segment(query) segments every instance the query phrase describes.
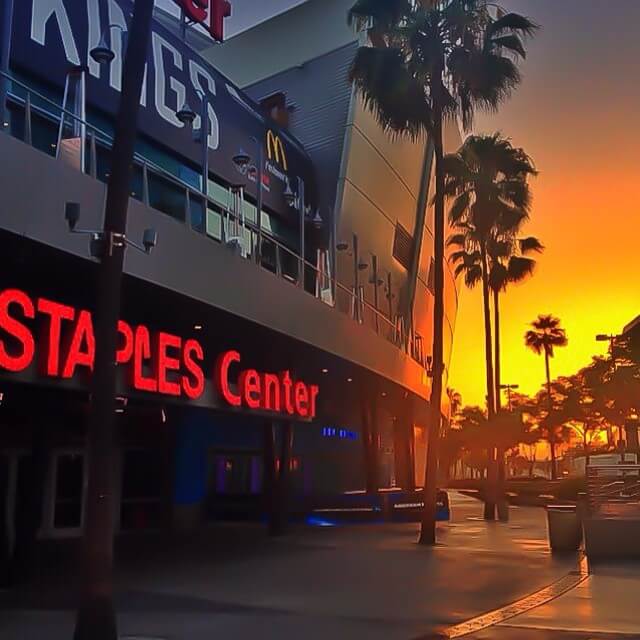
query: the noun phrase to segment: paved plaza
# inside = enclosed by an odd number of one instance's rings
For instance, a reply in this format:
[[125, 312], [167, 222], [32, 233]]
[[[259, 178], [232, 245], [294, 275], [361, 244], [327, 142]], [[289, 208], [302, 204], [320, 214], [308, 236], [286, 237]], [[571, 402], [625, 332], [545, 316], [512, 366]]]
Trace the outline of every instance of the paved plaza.
[[[507, 606], [565, 577], [578, 569], [579, 557], [555, 557], [548, 551], [544, 510], [533, 508], [513, 508], [509, 524], [485, 523], [481, 518], [481, 504], [458, 494], [452, 495], [452, 522], [439, 524], [439, 544], [433, 550], [416, 545], [417, 524], [328, 527], [296, 527], [286, 538], [268, 539], [259, 525], [218, 525], [191, 537], [170, 541], [153, 537], [121, 539], [117, 548], [116, 597], [121, 636], [173, 640], [202, 640], [214, 637], [239, 638], [324, 638], [409, 640], [436, 637], [468, 619]], [[467, 637], [499, 640], [598, 639], [597, 632], [619, 632], [621, 637], [640, 637], [640, 608], [631, 606], [640, 581], [630, 568], [597, 572], [559, 598]], [[70, 567], [74, 553], [62, 547], [48, 556], [40, 574], [33, 585], [0, 595], [0, 636], [5, 640], [71, 639], [75, 598]]]

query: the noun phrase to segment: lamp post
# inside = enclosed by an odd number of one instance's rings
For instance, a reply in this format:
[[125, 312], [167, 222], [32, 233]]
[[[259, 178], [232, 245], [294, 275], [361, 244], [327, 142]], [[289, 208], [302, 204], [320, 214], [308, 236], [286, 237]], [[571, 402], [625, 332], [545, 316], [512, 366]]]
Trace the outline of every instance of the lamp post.
[[516, 390], [519, 389], [519, 384], [500, 384], [500, 390], [506, 390], [508, 399], [508, 409], [510, 413], [512, 410], [511, 394], [512, 390]]
[[[121, 303], [121, 285], [132, 165], [142, 84], [150, 37], [154, 0], [138, 0], [134, 3], [129, 40], [124, 61], [123, 87], [115, 128], [111, 173], [108, 184], [104, 220], [104, 241], [99, 263], [96, 288], [95, 329], [96, 348], [87, 433], [88, 477], [82, 563], [81, 596], [76, 618], [74, 640], [117, 640], [117, 627], [113, 601], [112, 579], [114, 510], [113, 479], [114, 458], [113, 449], [115, 412], [117, 327]], [[105, 60], [104, 51], [97, 50], [98, 60]]]
[[[255, 137], [251, 135], [250, 140], [255, 143], [257, 151], [256, 176], [256, 214], [257, 236], [257, 243], [255, 255], [256, 263], [261, 265], [262, 245], [262, 219], [263, 197], [264, 150], [262, 142]], [[252, 158], [245, 152], [241, 149], [233, 158], [234, 163], [238, 169], [243, 175], [247, 173], [251, 164]]]
[[[299, 245], [300, 249], [299, 264], [299, 279], [298, 286], [303, 289], [305, 288], [305, 259], [306, 249], [305, 244], [306, 240], [305, 233], [305, 225], [310, 208], [307, 208], [305, 201], [305, 186], [302, 178], [298, 175], [297, 180], [297, 193], [292, 191], [289, 181], [287, 180], [286, 187], [283, 195], [285, 200], [290, 207], [297, 209], [299, 216]], [[324, 223], [318, 208], [313, 218], [310, 220], [316, 229], [321, 229]]]
[[284, 194], [285, 200], [290, 207], [297, 209], [299, 217], [299, 249], [300, 253], [299, 260], [299, 269], [298, 286], [304, 289], [305, 244], [305, 187], [304, 182], [299, 175], [297, 178], [297, 193], [293, 192], [288, 181], [287, 182]]
[[[210, 133], [210, 126], [208, 113], [209, 103], [209, 97], [203, 92], [196, 89], [196, 93], [201, 100], [200, 109], [200, 113], [201, 123], [198, 141], [201, 145], [202, 192], [205, 197], [208, 196], [209, 162], [209, 152], [208, 141]], [[181, 108], [175, 115], [181, 123], [191, 129], [196, 116], [195, 112], [186, 101]]]

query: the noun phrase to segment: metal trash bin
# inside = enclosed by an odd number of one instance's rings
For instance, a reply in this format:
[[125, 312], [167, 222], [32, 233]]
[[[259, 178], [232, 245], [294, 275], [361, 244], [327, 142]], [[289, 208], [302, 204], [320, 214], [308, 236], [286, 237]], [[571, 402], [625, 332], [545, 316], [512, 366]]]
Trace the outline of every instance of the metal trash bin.
[[582, 541], [582, 524], [578, 512], [577, 505], [548, 505], [547, 510], [549, 541], [552, 550], [558, 552], [574, 552], [580, 549]]

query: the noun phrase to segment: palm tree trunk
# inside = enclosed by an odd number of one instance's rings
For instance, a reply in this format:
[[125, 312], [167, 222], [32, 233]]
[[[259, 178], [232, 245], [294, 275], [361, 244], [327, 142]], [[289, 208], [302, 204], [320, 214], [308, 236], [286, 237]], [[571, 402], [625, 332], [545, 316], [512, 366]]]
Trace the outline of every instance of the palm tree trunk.
[[424, 507], [422, 517], [419, 544], [435, 545], [435, 534], [437, 485], [439, 437], [440, 432], [444, 361], [443, 346], [444, 300], [444, 249], [445, 219], [444, 186], [445, 180], [443, 163], [444, 155], [443, 151], [442, 112], [436, 100], [434, 106], [434, 127], [433, 138], [436, 169], [436, 192], [434, 212], [434, 291], [432, 384], [429, 411], [430, 415], [423, 494]]
[[493, 290], [494, 316], [494, 331], [495, 357], [494, 362], [495, 384], [495, 402], [496, 412], [499, 412], [501, 408], [501, 393], [500, 389], [501, 381], [500, 348], [500, 325], [499, 302], [499, 290]]
[[[492, 349], [493, 351], [491, 328], [490, 295], [488, 276], [488, 268], [486, 246], [483, 242], [481, 249], [483, 300], [485, 343], [486, 375], [487, 397], [487, 408], [489, 420], [495, 415], [495, 402], [494, 373], [492, 359]], [[492, 446], [489, 450], [487, 476], [487, 488], [485, 497], [484, 518], [488, 520], [495, 520], [496, 491], [495, 480], [497, 476], [495, 450]]]
[[[497, 511], [499, 520], [505, 522], [509, 520], [509, 508], [505, 490], [506, 486], [505, 457], [505, 451], [503, 447], [497, 447], [496, 495]], [[495, 355], [494, 363], [495, 383], [495, 400], [496, 414], [501, 410], [501, 393], [500, 338], [499, 291], [495, 288], [493, 291], [494, 315], [494, 333]]]
[[590, 450], [588, 442], [588, 432], [585, 428], [584, 435], [584, 444], [583, 444], [585, 456], [585, 469], [586, 471], [586, 467], [589, 465], [590, 459]]
[[[547, 386], [548, 406], [549, 416], [551, 416], [553, 409], [551, 390], [550, 363], [549, 352], [545, 347], [545, 365]], [[551, 453], [551, 472], [552, 480], [557, 480], [557, 468], [555, 450], [555, 435], [551, 433], [549, 438]]]
[[552, 437], [549, 442], [550, 446], [551, 460], [551, 479], [556, 481], [557, 477], [557, 465], [556, 456], [555, 443], [555, 439]]
[[413, 329], [413, 312], [418, 275], [424, 235], [424, 230], [429, 194], [429, 189], [434, 157], [434, 144], [430, 135], [425, 143], [420, 181], [419, 193], [416, 206], [416, 212], [413, 237], [414, 243], [412, 258], [407, 281], [407, 295], [405, 315], [406, 328]]
[[[122, 272], [124, 259], [124, 248], [117, 248], [113, 251], [105, 250], [99, 266], [96, 288], [95, 337], [96, 344], [95, 365], [91, 386], [92, 396], [87, 432], [88, 472], [88, 485], [85, 503], [86, 520], [84, 529], [80, 602], [76, 617], [74, 640], [117, 640], [118, 635], [113, 599], [112, 569], [113, 565], [113, 530], [114, 407], [116, 384], [115, 355], [117, 345], [117, 321], [120, 313]], [[132, 161], [136, 136], [141, 91], [150, 36], [154, 2], [150, 0], [138, 0], [134, 3], [123, 73], [123, 86], [115, 129], [111, 173], [107, 190], [104, 221], [104, 231], [107, 244], [117, 234], [126, 233]]]

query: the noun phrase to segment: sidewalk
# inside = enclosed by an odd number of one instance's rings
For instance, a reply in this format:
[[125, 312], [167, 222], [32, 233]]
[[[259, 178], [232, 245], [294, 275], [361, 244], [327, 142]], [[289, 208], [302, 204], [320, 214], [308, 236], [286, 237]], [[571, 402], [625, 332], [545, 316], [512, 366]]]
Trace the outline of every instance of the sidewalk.
[[586, 633], [591, 638], [595, 633], [606, 634], [619, 634], [623, 636], [640, 638], [640, 565], [629, 566], [596, 566], [593, 573], [576, 587], [557, 599], [506, 622], [503, 626], [516, 630], [525, 629], [554, 632], [572, 631]]
[[[299, 528], [283, 539], [269, 540], [260, 526], [217, 526], [196, 537], [166, 544], [162, 539], [130, 539], [119, 549], [116, 573], [116, 599], [121, 635], [172, 640], [207, 640], [214, 637], [276, 639], [288, 638], [323, 639], [405, 640], [430, 637], [434, 632], [509, 604], [562, 578], [577, 567], [577, 557], [557, 558], [548, 553], [544, 510], [533, 508], [514, 508], [509, 524], [486, 523], [481, 519], [482, 505], [475, 500], [454, 494], [452, 498], [452, 522], [439, 524], [439, 545], [431, 550], [416, 545], [416, 524], [368, 525], [331, 528]], [[0, 594], [0, 636], [4, 640], [68, 640], [72, 633], [75, 596], [69, 563], [58, 558], [36, 585], [22, 591]], [[512, 617], [507, 625], [486, 630], [475, 637], [522, 638], [531, 621]], [[640, 630], [631, 619], [625, 629]], [[559, 616], [549, 612], [549, 620]]]

